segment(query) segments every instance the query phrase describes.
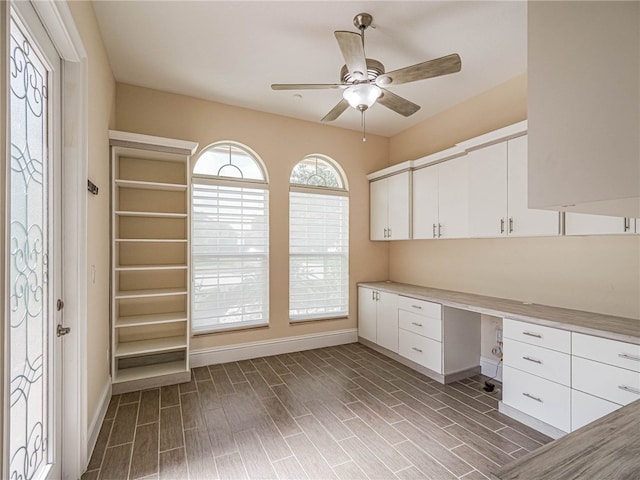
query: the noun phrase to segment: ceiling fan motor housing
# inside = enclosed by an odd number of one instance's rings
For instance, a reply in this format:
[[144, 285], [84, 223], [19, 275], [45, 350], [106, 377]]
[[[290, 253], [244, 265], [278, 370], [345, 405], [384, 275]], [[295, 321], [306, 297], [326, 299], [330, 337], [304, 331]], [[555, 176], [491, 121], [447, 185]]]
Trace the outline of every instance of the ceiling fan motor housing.
[[[373, 83], [378, 76], [385, 73], [385, 69], [383, 64], [375, 59], [366, 58], [367, 74], [367, 80], [372, 83]], [[348, 69], [347, 65], [343, 65], [340, 72], [340, 79], [342, 83], [351, 84], [363, 82], [364, 80], [354, 79]]]

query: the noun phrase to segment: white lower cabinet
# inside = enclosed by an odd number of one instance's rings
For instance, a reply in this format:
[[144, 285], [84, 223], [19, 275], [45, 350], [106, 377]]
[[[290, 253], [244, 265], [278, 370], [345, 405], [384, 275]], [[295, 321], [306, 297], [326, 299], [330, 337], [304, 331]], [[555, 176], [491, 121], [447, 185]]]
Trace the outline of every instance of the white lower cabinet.
[[400, 328], [399, 335], [399, 354], [404, 357], [425, 367], [438, 373], [442, 373], [442, 343], [440, 342]]
[[578, 390], [572, 389], [571, 394], [571, 431], [576, 430], [620, 408], [620, 405], [582, 392]]
[[358, 298], [358, 336], [364, 338], [396, 353], [398, 352], [398, 295], [391, 293], [372, 289], [364, 287], [359, 287]]
[[510, 367], [505, 364], [503, 374], [503, 402], [508, 405], [528, 415], [565, 432], [569, 432], [571, 427], [571, 388], [520, 370]]

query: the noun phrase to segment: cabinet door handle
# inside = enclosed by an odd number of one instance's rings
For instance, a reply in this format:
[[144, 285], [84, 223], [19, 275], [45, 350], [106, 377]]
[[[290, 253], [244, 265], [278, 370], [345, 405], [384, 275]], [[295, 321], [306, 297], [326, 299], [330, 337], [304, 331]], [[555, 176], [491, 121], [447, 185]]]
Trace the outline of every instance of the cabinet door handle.
[[640, 390], [639, 390], [635, 388], [624, 385], [619, 385], [618, 388], [624, 391], [638, 395], [640, 395]]
[[513, 226], [514, 224], [513, 217], [510, 217], [509, 220], [509, 233], [513, 233]]
[[542, 338], [542, 335], [540, 334], [529, 332], [526, 331], [521, 333], [523, 333], [523, 335], [525, 335], [537, 338]]
[[422, 323], [412, 322], [412, 325], [419, 327], [421, 327], [424, 325], [420, 324]]
[[532, 358], [527, 356], [526, 356], [521, 357], [525, 360], [535, 363], [539, 364], [543, 364], [544, 363], [540, 360]]
[[387, 238], [387, 228], [384, 228], [383, 238]]
[[378, 291], [375, 292], [376, 297], [376, 301], [379, 301], [380, 297], [380, 295]]
[[432, 237], [435, 238], [436, 238], [436, 224], [434, 223], [432, 227]]
[[638, 361], [640, 362], [640, 357], [635, 355], [625, 353], [621, 353], [617, 355], [621, 358], [633, 360]]
[[500, 221], [500, 233], [503, 234], [504, 234], [505, 222], [504, 218], [501, 218]]
[[441, 238], [442, 234], [441, 231], [443, 226], [442, 224], [438, 224], [438, 238]]
[[624, 219], [624, 232], [628, 232], [630, 229], [630, 219], [626, 217]]
[[422, 353], [423, 351], [423, 350], [416, 347], [412, 347], [412, 351], [413, 350], [417, 352]]
[[543, 403], [542, 399], [541, 399], [538, 397], [536, 397], [528, 393], [525, 392], [521, 394], [526, 397], [541, 403]]
[[376, 300], [375, 295], [376, 292], [372, 290], [372, 300], [374, 301]]
[[416, 308], [417, 309], [422, 310], [422, 306], [416, 305], [412, 305], [412, 308]]
[[392, 230], [390, 227], [388, 230], [388, 238], [392, 238]]

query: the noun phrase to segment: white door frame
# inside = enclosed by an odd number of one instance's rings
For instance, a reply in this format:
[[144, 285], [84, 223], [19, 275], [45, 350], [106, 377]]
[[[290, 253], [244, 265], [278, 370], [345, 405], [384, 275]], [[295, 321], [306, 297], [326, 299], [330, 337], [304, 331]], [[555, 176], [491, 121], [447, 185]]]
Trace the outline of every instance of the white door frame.
[[[65, 326], [71, 327], [71, 333], [63, 339], [63, 413], [62, 436], [63, 442], [62, 471], [65, 478], [80, 478], [88, 461], [86, 342], [87, 294], [87, 195], [86, 191], [88, 150], [88, 76], [86, 51], [68, 6], [65, 2], [55, 2], [51, 0], [38, 0], [33, 5], [60, 55], [62, 66], [62, 127], [63, 133], [62, 156], [62, 234], [64, 241], [63, 260], [63, 281]], [[4, 158], [10, 158], [6, 124], [8, 103], [7, 64], [0, 61], [0, 105], [2, 113], [0, 119], [0, 147], [5, 154]], [[1, 58], [8, 58], [8, 36], [9, 2], [1, 1], [0, 6], [0, 22], [4, 25]], [[2, 197], [7, 199], [6, 166], [2, 165], [0, 176]], [[6, 365], [4, 347], [6, 324], [0, 334], [3, 372]], [[0, 442], [1, 457], [7, 458], [8, 443], [4, 437]], [[0, 382], [0, 392], [7, 406], [4, 382]], [[0, 280], [0, 286], [4, 295], [6, 284], [6, 274]], [[0, 245], [6, 253], [5, 235], [1, 235]], [[6, 213], [3, 208], [0, 217], [3, 226], [6, 221]], [[6, 257], [2, 255], [1, 265], [6, 273]], [[3, 432], [7, 431], [5, 425], [0, 422]], [[6, 313], [6, 299], [2, 299]]]

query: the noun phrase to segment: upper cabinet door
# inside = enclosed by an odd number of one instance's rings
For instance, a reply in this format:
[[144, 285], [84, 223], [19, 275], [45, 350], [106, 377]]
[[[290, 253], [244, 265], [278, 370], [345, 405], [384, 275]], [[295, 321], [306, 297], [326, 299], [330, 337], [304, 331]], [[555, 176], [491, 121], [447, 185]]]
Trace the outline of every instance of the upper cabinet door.
[[634, 233], [634, 221], [622, 217], [618, 217], [597, 215], [572, 213], [568, 212], [565, 215], [565, 235], [586, 235], [609, 234], [613, 234]]
[[370, 182], [370, 240], [386, 240], [387, 232], [388, 184], [385, 179]]
[[559, 234], [559, 223], [560, 213], [553, 211], [528, 209], [528, 136], [524, 135], [507, 141], [508, 171], [508, 210], [507, 231], [510, 236], [553, 236]]
[[441, 163], [437, 165], [439, 172], [438, 188], [439, 196], [439, 236], [442, 238], [463, 238], [468, 237], [468, 225], [469, 221], [468, 206], [468, 156], [464, 156]]
[[438, 218], [438, 165], [422, 168], [413, 172], [413, 239], [428, 239], [437, 238]]
[[408, 171], [391, 176], [386, 179], [388, 183], [388, 228], [387, 239], [392, 240], [405, 240], [410, 238], [410, 173]]
[[469, 237], [495, 237], [506, 236], [508, 227], [507, 216], [507, 142], [502, 142], [469, 152], [467, 156], [469, 164]]

